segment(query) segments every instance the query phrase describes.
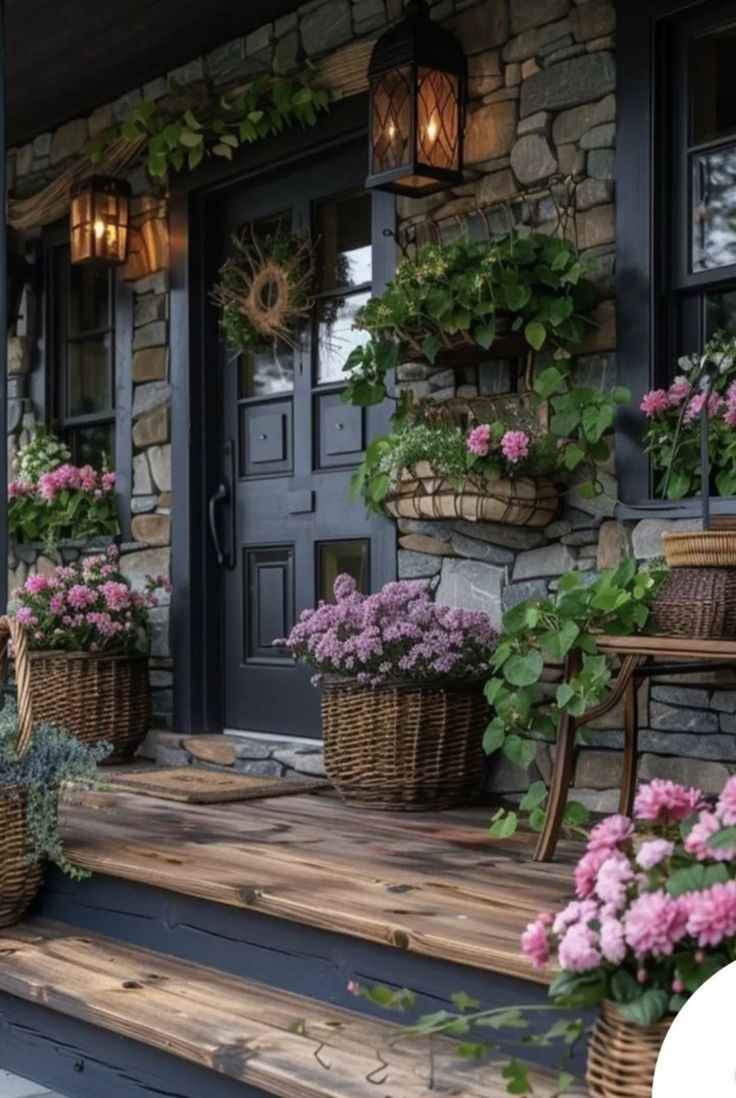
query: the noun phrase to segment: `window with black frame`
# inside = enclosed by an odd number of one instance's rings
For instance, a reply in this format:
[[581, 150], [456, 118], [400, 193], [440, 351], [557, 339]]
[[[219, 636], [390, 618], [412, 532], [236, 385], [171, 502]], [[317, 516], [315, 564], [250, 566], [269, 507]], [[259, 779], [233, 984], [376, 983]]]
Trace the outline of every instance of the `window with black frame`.
[[68, 246], [54, 249], [52, 264], [52, 304], [54, 323], [54, 398], [56, 427], [72, 452], [72, 460], [77, 464], [90, 464], [99, 469], [104, 463], [113, 468], [115, 459], [114, 294], [113, 272], [108, 268], [71, 264]]
[[673, 213], [673, 251], [671, 297], [674, 313], [672, 335], [677, 345], [671, 348], [669, 370], [674, 373], [678, 354], [699, 351], [715, 332], [721, 330], [736, 336], [736, 21], [733, 4], [712, 6], [692, 18], [683, 20], [675, 36], [673, 77], [675, 133], [672, 147], [675, 187]]

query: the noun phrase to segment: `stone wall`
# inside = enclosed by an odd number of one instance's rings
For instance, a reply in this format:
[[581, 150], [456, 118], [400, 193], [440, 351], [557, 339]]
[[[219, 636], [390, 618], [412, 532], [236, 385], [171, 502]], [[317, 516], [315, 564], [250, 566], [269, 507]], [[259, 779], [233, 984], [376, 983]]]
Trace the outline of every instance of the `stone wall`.
[[[409, 248], [427, 239], [450, 239], [461, 231], [504, 230], [509, 222], [555, 232], [561, 219], [585, 255], [596, 260], [601, 299], [595, 332], [587, 339], [574, 368], [589, 384], [611, 387], [616, 376], [614, 280], [615, 15], [612, 0], [434, 0], [432, 13], [461, 39], [469, 59], [469, 107], [465, 142], [466, 182], [442, 194], [399, 202], [400, 239]], [[576, 569], [591, 575], [631, 553], [641, 560], [660, 554], [660, 523], [646, 519], [632, 527], [615, 520], [616, 483], [613, 467], [603, 471], [606, 494], [585, 502], [573, 488], [558, 519], [541, 532], [491, 524], [404, 521], [400, 525], [399, 574], [405, 578], [428, 578], [444, 603], [484, 608], [497, 623], [504, 609], [524, 598], [545, 594], [563, 572]], [[170, 551], [170, 384], [168, 350], [168, 278], [164, 271], [134, 282], [133, 393], [132, 544], [124, 546], [124, 566], [132, 576], [168, 571]], [[641, 694], [642, 775], [665, 774], [717, 788], [736, 758], [736, 695], [712, 675], [691, 686], [658, 681]], [[173, 75], [183, 82], [205, 78], [219, 86], [268, 66], [275, 57], [285, 66], [301, 55], [316, 60], [359, 38], [373, 38], [401, 12], [401, 0], [311, 0], [294, 11], [179, 68]], [[89, 139], [140, 102], [166, 93], [164, 75], [148, 84], [10, 153], [10, 187], [17, 195], [31, 194], [82, 152]], [[620, 714], [612, 713], [581, 754], [576, 778], [580, 796], [595, 808], [611, 809], [620, 766]], [[33, 302], [10, 348], [9, 450], [11, 458], [34, 424], [27, 377], [37, 361]], [[413, 366], [402, 371], [399, 379], [422, 397], [485, 394], [503, 389], [509, 368], [497, 364], [492, 370], [444, 371]], [[257, 740], [233, 743], [231, 766], [259, 773], [318, 771], [320, 755], [310, 746]], [[170, 723], [171, 673], [166, 607], [153, 615], [158, 724]], [[177, 737], [165, 735], [157, 746], [161, 761], [208, 762]], [[505, 762], [496, 765], [495, 787], [511, 794], [526, 787], [529, 777]], [[140, 167], [130, 173], [138, 213], [148, 203], [161, 201]], [[544, 774], [549, 770], [549, 748], [542, 750], [536, 767]]]

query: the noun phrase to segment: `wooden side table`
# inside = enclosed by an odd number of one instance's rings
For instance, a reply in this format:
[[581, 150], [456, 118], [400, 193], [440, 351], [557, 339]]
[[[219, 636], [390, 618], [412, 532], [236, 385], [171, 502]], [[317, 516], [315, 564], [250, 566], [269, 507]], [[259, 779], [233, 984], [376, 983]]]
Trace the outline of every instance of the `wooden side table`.
[[[607, 713], [623, 696], [624, 700], [624, 744], [623, 767], [618, 810], [627, 816], [632, 812], [636, 783], [638, 732], [637, 691], [643, 679], [662, 674], [691, 674], [702, 670], [733, 669], [736, 664], [736, 640], [715, 640], [695, 638], [643, 636], [601, 636], [597, 638], [599, 653], [621, 659], [619, 672], [605, 701], [579, 718], [562, 713], [558, 726], [555, 759], [551, 779], [548, 805], [543, 826], [535, 850], [534, 861], [549, 861], [553, 858], [563, 820], [564, 811], [573, 775], [574, 748], [577, 728]], [[575, 651], [568, 656], [565, 664], [564, 681], [568, 681], [579, 671], [580, 655]]]

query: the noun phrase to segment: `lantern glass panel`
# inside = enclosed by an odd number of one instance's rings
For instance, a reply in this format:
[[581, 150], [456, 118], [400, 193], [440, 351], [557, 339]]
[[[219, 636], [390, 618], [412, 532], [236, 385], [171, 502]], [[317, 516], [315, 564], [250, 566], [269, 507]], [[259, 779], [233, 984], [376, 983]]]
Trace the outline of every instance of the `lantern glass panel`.
[[372, 94], [372, 173], [377, 174], [392, 170], [412, 160], [411, 140], [412, 136], [413, 92], [413, 66], [406, 66], [386, 72], [375, 85]]
[[417, 162], [446, 170], [459, 170], [459, 146], [460, 112], [459, 107], [460, 93], [458, 76], [444, 71], [419, 67], [417, 78]]

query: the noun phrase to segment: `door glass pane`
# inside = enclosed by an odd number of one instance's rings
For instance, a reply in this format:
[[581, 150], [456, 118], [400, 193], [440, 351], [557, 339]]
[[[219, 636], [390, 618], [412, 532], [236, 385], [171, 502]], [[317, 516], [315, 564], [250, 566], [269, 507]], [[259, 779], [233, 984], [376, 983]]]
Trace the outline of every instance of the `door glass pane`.
[[85, 265], [79, 266], [69, 264], [70, 289], [69, 312], [69, 331], [72, 336], [87, 332], [110, 328], [109, 306], [110, 296], [110, 278], [109, 271]]
[[371, 221], [371, 198], [369, 193], [361, 191], [357, 193], [329, 200], [320, 204], [318, 217], [321, 260], [321, 283], [324, 290], [369, 284], [372, 276]]
[[369, 543], [366, 539], [350, 541], [332, 542], [318, 544], [318, 580], [319, 584], [318, 597], [329, 602], [334, 602], [334, 584], [337, 577], [343, 574], [349, 575], [355, 580], [358, 590], [364, 594], [368, 594], [368, 577]]
[[692, 250], [692, 265], [694, 272], [736, 264], [736, 145], [711, 153], [692, 156], [693, 209]]
[[107, 337], [70, 343], [68, 347], [67, 370], [67, 414], [70, 418], [106, 411], [112, 407], [112, 401], [109, 341]]
[[294, 352], [288, 345], [278, 342], [272, 351], [240, 354], [238, 362], [239, 368], [239, 398], [259, 397], [291, 391], [294, 383]]
[[700, 144], [736, 132], [736, 25], [699, 37], [693, 41], [690, 48], [690, 91], [692, 144]]
[[706, 339], [710, 338], [716, 331], [725, 330], [732, 336], [736, 337], [736, 288], [724, 291], [707, 293], [705, 299], [706, 314], [705, 318]]
[[343, 369], [348, 356], [353, 349], [368, 342], [368, 333], [354, 328], [355, 316], [359, 309], [369, 300], [371, 294], [367, 292], [341, 297], [329, 298], [318, 302], [317, 319], [317, 376], [319, 384], [339, 382], [344, 379]]

